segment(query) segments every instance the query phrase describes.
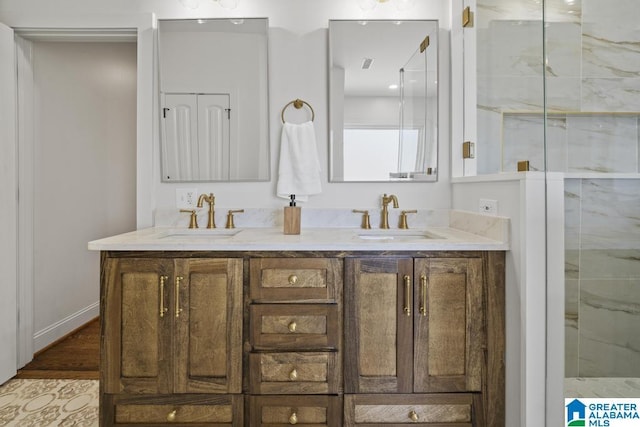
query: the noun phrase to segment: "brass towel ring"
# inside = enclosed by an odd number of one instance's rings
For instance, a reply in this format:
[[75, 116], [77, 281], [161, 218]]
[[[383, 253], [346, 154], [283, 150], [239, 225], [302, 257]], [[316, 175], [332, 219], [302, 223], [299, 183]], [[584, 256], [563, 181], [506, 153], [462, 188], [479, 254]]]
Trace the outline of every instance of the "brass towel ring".
[[281, 117], [283, 125], [285, 122], [284, 113], [288, 106], [293, 105], [296, 109], [300, 109], [301, 108], [306, 104], [311, 111], [312, 116], [311, 121], [314, 121], [315, 117], [315, 113], [313, 109], [310, 104], [303, 100], [299, 99], [296, 99], [286, 104], [282, 110]]

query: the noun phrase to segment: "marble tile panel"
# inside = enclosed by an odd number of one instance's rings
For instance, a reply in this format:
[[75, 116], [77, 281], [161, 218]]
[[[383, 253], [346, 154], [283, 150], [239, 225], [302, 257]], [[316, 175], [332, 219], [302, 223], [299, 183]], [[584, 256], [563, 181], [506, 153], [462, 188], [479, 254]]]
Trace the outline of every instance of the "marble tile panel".
[[580, 111], [581, 99], [581, 79], [573, 77], [557, 77], [548, 75], [546, 78], [546, 93], [547, 111], [554, 112], [571, 112]]
[[579, 270], [580, 256], [580, 251], [576, 249], [565, 249], [565, 279], [579, 279], [580, 269]]
[[546, 75], [549, 77], [566, 77], [579, 78], [581, 75], [581, 26], [576, 22], [558, 22], [548, 21], [545, 27], [545, 33], [546, 47], [545, 51], [547, 58], [545, 62]]
[[579, 369], [578, 376], [585, 377], [640, 377], [640, 336], [637, 332], [640, 328], [640, 280], [580, 280], [580, 304]]
[[478, 74], [486, 74], [504, 76], [541, 76], [543, 72], [543, 40], [542, 23], [538, 21], [503, 20], [499, 21], [493, 21], [487, 29], [478, 29], [477, 54]]
[[565, 187], [564, 192], [564, 212], [565, 218], [564, 222], [565, 230], [565, 248], [571, 250], [578, 250], [580, 247], [580, 243], [581, 199], [581, 195], [582, 179], [565, 179], [564, 184]]
[[594, 378], [565, 378], [564, 385], [564, 396], [571, 398], [623, 398], [640, 397], [640, 378]]
[[583, 35], [583, 77], [640, 77], [640, 28], [637, 23], [637, 13], [632, 13], [638, 9], [637, 0], [583, 0], [583, 23], [582, 27]]
[[[544, 119], [542, 115], [513, 114], [504, 114], [503, 153], [503, 171], [517, 171], [517, 161], [529, 160], [531, 170], [545, 170], [544, 125]], [[564, 117], [549, 117], [547, 121], [547, 166], [547, 170], [554, 171], [566, 171], [566, 149], [566, 122]]]
[[478, 109], [482, 109], [498, 111], [526, 111], [541, 112], [543, 109], [543, 81], [541, 76], [537, 77], [525, 77], [478, 75], [478, 88], [477, 97]]
[[637, 170], [638, 122], [636, 117], [632, 116], [606, 115], [567, 116], [568, 160], [568, 172], [612, 172], [629, 173]]
[[580, 258], [579, 273], [581, 279], [631, 279], [640, 277], [640, 250], [604, 249], [582, 249], [580, 252]]
[[579, 315], [578, 280], [566, 280], [565, 283], [565, 369], [565, 376], [570, 377], [575, 377], [578, 373], [578, 356], [579, 334]]
[[602, 111], [611, 112], [636, 112], [640, 111], [640, 78], [583, 78], [581, 89], [581, 111], [591, 111], [598, 112]]
[[[476, 3], [476, 26], [483, 28], [488, 26], [492, 22], [496, 20], [512, 19], [513, 20], [529, 20], [542, 21], [542, 0], [478, 0]], [[576, 0], [569, 5], [566, 0], [548, 0], [545, 2], [546, 8], [546, 16], [548, 21], [559, 22], [580, 22], [581, 14], [581, 5], [583, 0]]]
[[[636, 271], [640, 269], [637, 252], [640, 248], [640, 179], [585, 179], [582, 188], [581, 250], [601, 250], [597, 252], [584, 254], [591, 258], [605, 257], [600, 262], [607, 260], [617, 263], [632, 264], [622, 271]], [[613, 252], [606, 253], [607, 249]], [[583, 265], [588, 263], [583, 260]]]

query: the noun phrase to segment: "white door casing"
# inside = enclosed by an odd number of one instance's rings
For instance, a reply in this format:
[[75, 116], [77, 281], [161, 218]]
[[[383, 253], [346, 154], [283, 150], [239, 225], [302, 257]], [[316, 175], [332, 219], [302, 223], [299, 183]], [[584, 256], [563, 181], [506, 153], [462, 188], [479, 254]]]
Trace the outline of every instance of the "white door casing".
[[16, 69], [16, 56], [13, 30], [0, 23], [0, 278], [0, 384], [14, 376], [16, 372], [17, 344], [17, 234], [18, 227], [17, 208], [17, 146], [16, 142], [17, 132]]

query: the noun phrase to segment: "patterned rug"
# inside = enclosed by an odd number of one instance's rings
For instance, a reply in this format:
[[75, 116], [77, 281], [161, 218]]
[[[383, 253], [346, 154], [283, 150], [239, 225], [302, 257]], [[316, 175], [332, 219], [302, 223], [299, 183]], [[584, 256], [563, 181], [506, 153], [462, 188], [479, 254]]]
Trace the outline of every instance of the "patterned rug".
[[60, 427], [91, 427], [98, 426], [98, 396], [99, 382], [95, 380], [37, 379], [15, 379], [9, 381], [0, 387], [0, 426], [39, 427], [53, 426]]

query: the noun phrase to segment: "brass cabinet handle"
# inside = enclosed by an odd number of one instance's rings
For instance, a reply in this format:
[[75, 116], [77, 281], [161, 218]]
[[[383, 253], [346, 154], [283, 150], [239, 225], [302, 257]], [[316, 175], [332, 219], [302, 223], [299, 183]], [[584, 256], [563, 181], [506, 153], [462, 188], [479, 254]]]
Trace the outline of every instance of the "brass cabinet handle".
[[297, 327], [297, 323], [295, 321], [291, 321], [288, 326], [288, 330], [293, 333], [294, 332], [295, 332]]
[[415, 411], [411, 411], [409, 414], [409, 418], [414, 422], [417, 422], [419, 420], [419, 416], [418, 415]]
[[409, 275], [405, 275], [403, 279], [404, 279], [405, 285], [404, 304], [404, 308], [403, 310], [406, 315], [409, 316], [411, 315], [411, 300], [410, 296], [411, 290], [411, 278]]
[[421, 275], [421, 294], [422, 294], [420, 306], [420, 313], [423, 317], [427, 315], [427, 308], [426, 310], [427, 302], [427, 279], [426, 275]]
[[176, 289], [175, 292], [175, 318], [179, 318], [182, 311], [180, 307], [180, 283], [184, 278], [181, 276], [177, 276], [175, 282]]
[[176, 420], [176, 416], [177, 410], [173, 410], [167, 415], [166, 419], [168, 422], [172, 422]]
[[297, 415], [294, 411], [289, 418], [289, 423], [293, 425], [297, 424], [298, 420]]
[[289, 377], [289, 379], [293, 381], [297, 379], [298, 378], [298, 374], [296, 369], [295, 368], [290, 372]]
[[164, 295], [165, 282], [168, 278], [169, 277], [161, 275], [160, 278], [160, 317], [163, 318], [165, 313], [169, 310], [166, 306], [165, 308]]
[[298, 279], [297, 275], [293, 274], [295, 275], [290, 275], [288, 278], [288, 282], [290, 285], [294, 285], [297, 281]]

